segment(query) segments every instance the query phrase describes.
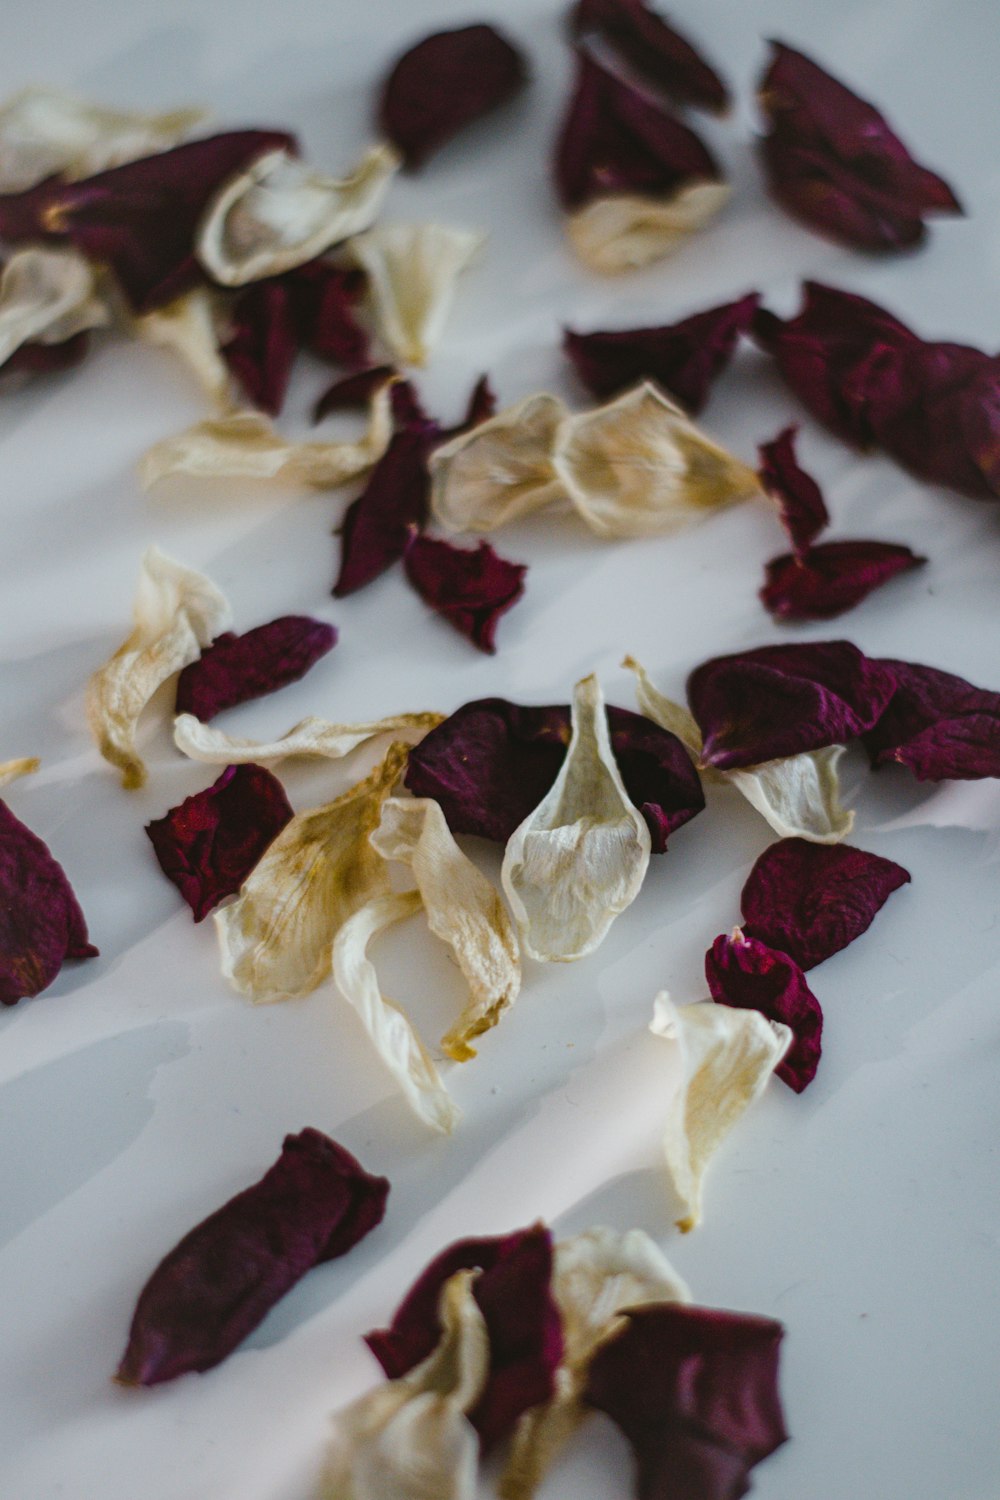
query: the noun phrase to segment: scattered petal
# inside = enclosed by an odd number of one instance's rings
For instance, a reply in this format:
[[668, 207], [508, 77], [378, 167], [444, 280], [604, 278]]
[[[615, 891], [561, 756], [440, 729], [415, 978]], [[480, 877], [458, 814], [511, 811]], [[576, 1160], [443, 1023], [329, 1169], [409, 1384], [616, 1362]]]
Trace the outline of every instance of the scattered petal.
[[862, 737], [873, 766], [894, 762], [907, 766], [919, 780], [972, 779], [1000, 776], [1000, 693], [976, 687], [957, 675], [926, 666], [894, 660], [880, 660], [877, 665], [893, 674], [897, 690], [876, 724]]
[[864, 540], [825, 543], [810, 549], [805, 555], [785, 554], [769, 561], [765, 569], [765, 584], [760, 591], [762, 602], [772, 615], [781, 620], [830, 619], [852, 609], [872, 592], [898, 575], [924, 565], [927, 559], [914, 553], [906, 545]]
[[426, 433], [419, 427], [411, 426], [395, 433], [385, 452], [372, 470], [365, 488], [346, 510], [341, 529], [341, 566], [332, 593], [337, 597], [345, 597], [370, 583], [404, 555], [413, 528], [420, 528], [426, 523], [430, 482], [427, 464], [429, 442]]
[[527, 566], [513, 563], [497, 554], [488, 542], [481, 540], [475, 549], [461, 549], [445, 540], [412, 532], [403, 556], [406, 576], [423, 600], [482, 651], [491, 654], [496, 651], [495, 636], [500, 618], [522, 597]]
[[81, 363], [89, 351], [90, 339], [89, 331], [83, 331], [58, 344], [29, 343], [21, 345], [0, 369], [0, 375], [5, 377], [14, 374], [30, 375], [55, 373], [74, 368]]
[[[0, 800], [0, 1005], [13, 1006], [22, 998], [35, 996], [51, 984], [66, 960], [94, 957], [99, 952], [89, 941], [85, 918], [65, 873], [42, 840], [33, 833]], [[38, 763], [20, 759], [0, 766], [0, 786], [35, 769]]]
[[225, 632], [202, 651], [200, 658], [182, 671], [178, 680], [175, 713], [193, 715], [205, 723], [222, 711], [271, 692], [301, 679], [311, 667], [335, 646], [338, 636], [335, 626], [304, 616], [283, 616], [241, 635]]
[[0, 762], [0, 788], [25, 775], [33, 774], [38, 770], [41, 763], [37, 757], [23, 757]]
[[458, 277], [486, 244], [483, 233], [437, 224], [396, 224], [380, 225], [351, 239], [350, 254], [367, 274], [373, 314], [378, 335], [401, 362], [423, 367], [431, 349], [438, 343], [453, 302]]
[[809, 988], [802, 970], [793, 958], [736, 928], [730, 937], [720, 935], [706, 955], [705, 972], [711, 996], [716, 1003], [758, 1011], [768, 1019], [788, 1025], [794, 1040], [774, 1072], [796, 1092], [800, 1094], [815, 1076], [820, 1061], [823, 1014], [818, 1001]]
[[778, 505], [782, 522], [797, 556], [804, 556], [812, 544], [829, 523], [829, 514], [821, 492], [815, 480], [798, 464], [793, 447], [798, 428], [793, 425], [785, 428], [770, 442], [759, 446], [760, 463], [759, 474], [764, 490]]
[[532, 396], [450, 440], [431, 454], [431, 507], [435, 520], [448, 531], [488, 532], [546, 506], [563, 495], [552, 466], [552, 453], [559, 425], [568, 413], [560, 399], [544, 393]]
[[574, 36], [581, 37], [593, 32], [612, 45], [647, 81], [661, 88], [676, 104], [700, 107], [716, 113], [725, 113], [731, 101], [725, 83], [695, 47], [642, 0], [577, 0], [570, 13], [570, 23]]
[[470, 394], [465, 414], [459, 424], [442, 432], [442, 438], [449, 440], [463, 434], [484, 423], [496, 415], [498, 402], [487, 373], [483, 373], [477, 381]]
[[108, 310], [97, 296], [93, 272], [84, 258], [69, 249], [26, 248], [18, 251], [7, 261], [0, 273], [0, 365], [4, 364], [20, 349], [29, 344], [56, 345], [64, 343], [85, 330], [107, 324]]
[[198, 287], [173, 301], [135, 318], [133, 330], [142, 341], [173, 350], [191, 370], [215, 407], [224, 412], [231, 406], [229, 369], [220, 349], [219, 317], [213, 293], [206, 287]]
[[359, 370], [347, 376], [336, 378], [315, 403], [312, 414], [314, 424], [335, 412], [364, 408], [378, 389], [388, 381], [396, 380], [393, 391], [401, 384], [392, 365], [378, 365]]
[[275, 763], [294, 756], [341, 759], [378, 736], [391, 734], [418, 739], [441, 722], [443, 715], [433, 712], [402, 713], [373, 721], [351, 724], [338, 724], [313, 716], [303, 719], [276, 741], [268, 742], [233, 737], [222, 731], [209, 727], [190, 714], [177, 715], [174, 725], [174, 743], [189, 758], [208, 764], [253, 763]]
[[[636, 695], [641, 713], [679, 739], [691, 757], [700, 762], [702, 755], [703, 745], [701, 732], [692, 714], [684, 706], [669, 699], [654, 686], [645, 669], [635, 658], [627, 655], [621, 665], [636, 674]], [[710, 778], [714, 774], [711, 768], [705, 768]]]
[[730, 190], [726, 183], [698, 182], [680, 188], [663, 199], [655, 199], [636, 194], [617, 194], [595, 200], [567, 216], [566, 230], [578, 258], [593, 270], [608, 275], [617, 275], [641, 268], [664, 257], [715, 218], [728, 199]]
[[355, 306], [364, 292], [364, 276], [355, 269], [337, 266], [318, 258], [296, 267], [281, 279], [289, 288], [295, 313], [299, 341], [318, 358], [351, 368], [361, 367], [370, 363], [368, 334], [357, 320]]
[[252, 284], [237, 299], [230, 312], [231, 333], [222, 349], [225, 361], [253, 406], [275, 417], [282, 409], [298, 347], [296, 318], [290, 289], [280, 277]]

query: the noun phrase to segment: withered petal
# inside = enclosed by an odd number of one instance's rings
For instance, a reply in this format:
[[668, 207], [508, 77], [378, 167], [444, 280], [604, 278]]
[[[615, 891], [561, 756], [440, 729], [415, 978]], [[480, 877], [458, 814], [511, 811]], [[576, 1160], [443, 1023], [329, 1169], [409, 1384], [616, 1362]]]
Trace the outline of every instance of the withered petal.
[[593, 32], [610, 44], [649, 82], [659, 87], [677, 104], [698, 107], [717, 113], [724, 113], [730, 105], [729, 91], [720, 76], [694, 46], [642, 0], [577, 0], [570, 13], [570, 27], [578, 38]]
[[84, 915], [62, 867], [54, 858], [45, 843], [32, 832], [0, 800], [0, 1004], [13, 1006], [22, 998], [35, 996], [54, 981], [65, 960], [98, 956], [98, 949], [90, 943]]
[[491, 654], [496, 651], [495, 636], [500, 618], [523, 596], [527, 565], [513, 563], [499, 555], [488, 542], [481, 541], [475, 549], [458, 548], [446, 540], [412, 532], [403, 555], [407, 577], [420, 596], [437, 612], [482, 651]]
[[304, 616], [282, 616], [241, 635], [228, 632], [216, 638], [193, 663], [183, 669], [178, 679], [175, 714], [189, 713], [206, 723], [223, 710], [272, 692], [298, 680], [337, 643], [338, 633], [333, 625]]
[[[338, 411], [361, 409], [367, 406], [378, 389], [388, 381], [396, 379], [396, 370], [388, 364], [364, 368], [342, 377], [338, 376], [316, 401], [312, 413], [312, 422], [317, 423], [326, 416]], [[397, 380], [393, 387], [394, 397], [397, 384], [403, 384]]]
[[899, 574], [920, 567], [928, 561], [905, 545], [866, 540], [846, 541], [823, 543], [802, 555], [786, 554], [771, 560], [765, 565], [765, 583], [760, 592], [761, 601], [773, 616], [785, 620], [830, 619], [852, 609], [872, 592]]
[[253, 284], [238, 297], [230, 312], [231, 335], [222, 348], [222, 354], [251, 404], [273, 416], [281, 413], [297, 349], [296, 325], [289, 290], [280, 277]]
[[332, 593], [337, 597], [344, 597], [366, 586], [405, 554], [413, 528], [421, 529], [427, 521], [430, 484], [428, 466], [429, 438], [421, 426], [406, 426], [394, 435], [384, 455], [373, 468], [363, 491], [348, 507], [341, 526], [341, 565]]
[[885, 658], [875, 664], [893, 675], [897, 690], [875, 725], [862, 738], [874, 767], [895, 761], [906, 766], [919, 780], [972, 779], [1000, 776], [1000, 693], [976, 687], [961, 677], [936, 668]]
[[818, 484], [799, 464], [795, 455], [794, 442], [798, 429], [794, 424], [785, 428], [772, 440], [759, 446], [760, 463], [758, 472], [765, 491], [778, 505], [782, 523], [797, 555], [803, 555], [829, 523], [829, 513]]
[[754, 936], [746, 936], [738, 927], [730, 936], [720, 935], [706, 955], [704, 972], [714, 1002], [740, 1008], [758, 1010], [770, 1020], [785, 1023], [793, 1032], [793, 1041], [775, 1071], [796, 1093], [802, 1092], [815, 1076], [820, 1061], [823, 1014], [818, 1001], [809, 988], [800, 966], [784, 952], [778, 951]]

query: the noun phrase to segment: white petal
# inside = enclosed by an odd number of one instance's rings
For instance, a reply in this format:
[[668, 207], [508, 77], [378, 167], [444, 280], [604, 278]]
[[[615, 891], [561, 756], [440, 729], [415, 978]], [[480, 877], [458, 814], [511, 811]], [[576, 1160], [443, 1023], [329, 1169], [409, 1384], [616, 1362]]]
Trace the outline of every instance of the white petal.
[[122, 771], [123, 785], [131, 789], [143, 786], [147, 770], [134, 745], [139, 717], [152, 696], [168, 678], [199, 657], [201, 650], [231, 623], [229, 604], [219, 590], [203, 575], [174, 561], [153, 546], [143, 554], [134, 609], [135, 628], [118, 650], [89, 680], [87, 703], [88, 719], [102, 755]]
[[0, 788], [23, 776], [35, 773], [40, 765], [40, 760], [34, 757], [29, 758], [21, 758], [0, 762]]
[[780, 837], [798, 837], [821, 844], [834, 844], [846, 837], [854, 826], [854, 810], [845, 810], [840, 803], [837, 764], [847, 748], [841, 744], [777, 759], [744, 769], [727, 771], [726, 777], [762, 815]]
[[352, 239], [349, 248], [353, 258], [368, 274], [370, 295], [377, 332], [393, 353], [403, 362], [422, 367], [431, 348], [438, 342], [453, 301], [458, 277], [486, 242], [482, 233], [436, 224], [384, 224]]
[[569, 961], [585, 956], [598, 947], [614, 920], [637, 896], [649, 862], [651, 843], [646, 821], [628, 798], [611, 748], [603, 697], [595, 676], [589, 676], [575, 686], [572, 710], [572, 736], [560, 773], [548, 794], [508, 840], [502, 867], [503, 886], [519, 926], [525, 953], [544, 961]]
[[12, 254], [0, 274], [0, 365], [6, 362], [17, 349], [29, 342], [56, 344], [64, 342], [83, 330], [104, 325], [109, 321], [107, 309], [96, 295], [94, 275], [88, 261], [73, 249], [45, 249], [30, 247]]
[[193, 373], [214, 406], [225, 412], [231, 405], [229, 369], [220, 352], [219, 320], [213, 294], [208, 288], [200, 287], [151, 312], [135, 318], [133, 324], [134, 333], [142, 341], [174, 351]]
[[648, 265], [674, 250], [692, 233], [701, 228], [717, 214], [729, 197], [728, 184], [711, 181], [693, 183], [662, 199], [635, 194], [620, 194], [597, 199], [567, 216], [566, 226], [571, 242], [579, 258], [592, 269], [605, 274], [618, 274]]
[[253, 763], [267, 765], [295, 756], [340, 759], [377, 736], [389, 733], [405, 735], [414, 743], [443, 720], [443, 714], [429, 713], [406, 713], [379, 720], [347, 725], [337, 724], [315, 717], [303, 719], [276, 741], [268, 742], [233, 737], [199, 720], [192, 714], [179, 714], [174, 721], [174, 740], [177, 748], [190, 758], [208, 764]]
[[634, 657], [626, 656], [621, 665], [637, 675], [636, 695], [640, 713], [680, 739], [682, 743], [696, 762], [700, 759], [703, 747], [702, 735], [695, 719], [687, 708], [666, 697], [653, 685], [644, 667]]
[[352, 174], [341, 180], [325, 177], [283, 149], [264, 153], [250, 167], [229, 179], [208, 205], [195, 236], [195, 251], [202, 265], [217, 282], [231, 287], [280, 274], [313, 259], [329, 248], [373, 224], [391, 181], [401, 163], [397, 153], [386, 144], [371, 147]]
[[560, 499], [562, 490], [554, 474], [551, 459], [557, 428], [568, 411], [559, 398], [543, 393], [528, 398], [434, 450], [430, 458], [432, 511], [436, 520], [448, 531], [488, 532]]

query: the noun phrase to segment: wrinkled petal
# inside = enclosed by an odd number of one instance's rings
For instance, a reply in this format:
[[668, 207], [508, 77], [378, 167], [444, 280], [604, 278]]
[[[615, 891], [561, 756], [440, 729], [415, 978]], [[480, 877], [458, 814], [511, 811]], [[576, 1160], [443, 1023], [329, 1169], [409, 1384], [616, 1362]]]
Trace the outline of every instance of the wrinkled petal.
[[420, 428], [407, 427], [393, 436], [386, 451], [374, 467], [363, 492], [346, 510], [341, 528], [341, 565], [333, 591], [335, 597], [344, 597], [367, 585], [403, 556], [413, 528], [419, 528], [426, 524], [430, 481], [427, 463], [429, 444], [427, 436]]
[[390, 716], [383, 719], [351, 724], [338, 724], [313, 716], [303, 719], [277, 740], [269, 742], [234, 737], [206, 725], [190, 714], [177, 715], [174, 725], [174, 743], [189, 758], [209, 764], [250, 763], [275, 763], [294, 756], [341, 759], [379, 735], [391, 734], [418, 739], [442, 721], [443, 715], [433, 712], [416, 712]]
[[[636, 674], [636, 695], [641, 713], [679, 739], [691, 757], [700, 762], [703, 748], [702, 735], [694, 718], [684, 706], [669, 699], [655, 687], [641, 663], [627, 654], [621, 665]], [[710, 778], [714, 773], [711, 768], [705, 768]]]
[[726, 84], [697, 49], [642, 0], [577, 0], [570, 13], [570, 26], [577, 37], [595, 33], [618, 52], [649, 82], [659, 87], [677, 104], [698, 107], [722, 114], [729, 108], [730, 99]]
[[501, 879], [528, 955], [542, 961], [570, 961], [586, 956], [600, 945], [614, 920], [636, 897], [644, 879], [651, 852], [651, 838], [643, 816], [628, 798], [611, 746], [603, 698], [596, 676], [580, 681], [574, 690], [571, 739], [559, 775], [536, 809], [517, 828], [506, 845]]
[[144, 342], [173, 350], [191, 370], [214, 406], [223, 412], [231, 406], [229, 369], [220, 349], [219, 316], [212, 291], [204, 287], [198, 287], [173, 301], [135, 318], [133, 325], [134, 333]]
[[765, 583], [760, 592], [761, 601], [775, 618], [785, 620], [830, 619], [852, 609], [872, 592], [900, 574], [922, 566], [927, 560], [904, 545], [861, 540], [825, 543], [811, 549], [803, 556], [786, 554], [771, 560], [765, 566]]
[[23, 757], [0, 762], [0, 788], [25, 775], [33, 774], [38, 770], [41, 763], [37, 757]]
[[438, 344], [453, 301], [458, 277], [481, 250], [486, 240], [482, 233], [438, 224], [383, 224], [351, 239], [350, 254], [367, 274], [374, 322], [379, 336], [397, 358], [407, 364], [423, 366], [431, 349]]
[[[0, 801], [0, 1005], [13, 1006], [21, 998], [34, 996], [52, 984], [66, 959], [84, 959], [99, 954], [89, 940], [85, 918], [65, 873], [42, 840], [35, 835]], [[35, 769], [37, 762], [23, 760], [3, 763], [0, 786]]]
[[606, 275], [623, 274], [660, 260], [717, 216], [731, 194], [728, 184], [712, 181], [692, 183], [678, 188], [658, 199], [636, 194], [620, 193], [596, 199], [569, 214], [566, 220], [566, 230], [578, 258], [591, 269]]
[[731, 936], [720, 935], [706, 955], [705, 966], [706, 978], [712, 998], [716, 1003], [758, 1011], [768, 1019], [786, 1024], [794, 1034], [791, 1046], [775, 1069], [776, 1074], [797, 1093], [802, 1092], [815, 1076], [821, 1055], [822, 1011], [818, 1001], [809, 988], [801, 969], [794, 959], [736, 928]]
[[471, 1041], [497, 1024], [504, 1011], [516, 1000], [522, 982], [517, 936], [498, 892], [456, 844], [440, 807], [429, 798], [407, 799], [393, 797], [383, 804], [380, 824], [372, 835], [372, 844], [386, 859], [402, 862], [410, 869], [421, 897], [431, 932], [448, 945], [469, 988], [469, 998], [459, 1019], [442, 1038], [441, 1044], [448, 1057], [461, 1062], [477, 1055]]
[[203, 650], [199, 658], [180, 673], [174, 710], [178, 714], [191, 714], [205, 723], [221, 711], [272, 692], [301, 679], [311, 667], [335, 646], [339, 634], [333, 625], [307, 617], [285, 615], [241, 635], [224, 633]]
[[664, 1150], [668, 1173], [683, 1213], [677, 1224], [685, 1232], [697, 1226], [702, 1217], [702, 1182], [706, 1166], [725, 1136], [759, 1094], [791, 1043], [792, 1033], [786, 1025], [769, 1021], [755, 1011], [736, 1010], [707, 1001], [675, 1008], [665, 991], [654, 1000], [654, 1017], [649, 1030], [669, 1043], [678, 1055], [680, 1078], [671, 1096], [664, 1138]]
[[108, 323], [108, 311], [96, 294], [93, 272], [86, 261], [72, 250], [27, 248], [15, 253], [0, 271], [0, 365], [4, 364], [23, 346], [34, 343], [45, 345], [65, 343], [82, 331]]
[[230, 334], [222, 350], [225, 361], [252, 406], [276, 417], [282, 409], [298, 347], [296, 319], [290, 290], [279, 277], [252, 285], [237, 299], [230, 312]]
[[388, 381], [395, 380], [393, 391], [394, 396], [403, 382], [397, 378], [397, 373], [392, 365], [385, 364], [362, 369], [345, 376], [338, 376], [322, 394], [313, 407], [312, 418], [314, 423], [335, 412], [358, 409], [366, 406], [375, 392]]
[[877, 661], [878, 666], [892, 673], [897, 688], [882, 716], [862, 738], [873, 766], [894, 762], [907, 766], [919, 780], [972, 779], [1000, 776], [1000, 693], [976, 687], [958, 675], [918, 664], [889, 659]]
[[804, 556], [816, 538], [829, 523], [829, 514], [821, 492], [815, 480], [798, 464], [793, 447], [798, 428], [793, 425], [783, 429], [774, 440], [759, 446], [760, 467], [758, 472], [765, 491], [778, 505], [782, 522], [797, 555]]
[[452, 439], [431, 453], [431, 507], [435, 520], [448, 531], [488, 532], [550, 504], [561, 496], [562, 490], [551, 463], [557, 428], [568, 412], [560, 399], [543, 393], [532, 396]]
[[467, 432], [493, 418], [497, 412], [498, 401], [487, 373], [483, 373], [477, 381], [470, 394], [465, 413], [460, 423], [454, 427], [442, 430], [442, 438], [448, 441]]
[[90, 349], [90, 331], [83, 331], [58, 344], [29, 343], [21, 345], [0, 369], [0, 376], [19, 374], [29, 375], [55, 373], [74, 368], [82, 362]]
[[134, 609], [135, 628], [110, 660], [91, 677], [87, 691], [87, 711], [91, 730], [105, 759], [121, 770], [123, 785], [130, 790], [143, 786], [147, 770], [135, 747], [135, 736], [141, 712], [160, 686], [189, 663], [231, 622], [228, 601], [204, 575], [173, 561], [154, 546], [143, 554]]
[[241, 1192], [192, 1229], [163, 1259], [146, 1284], [137, 1302], [126, 1349], [115, 1378], [124, 1385], [153, 1385], [191, 1371], [210, 1369], [227, 1357], [292, 1286], [315, 1265], [345, 1254], [382, 1220], [389, 1187], [387, 1179], [370, 1175], [350, 1153], [314, 1128], [285, 1137], [280, 1158], [258, 1182]]
[[495, 636], [500, 618], [523, 596], [527, 565], [513, 563], [497, 554], [488, 542], [482, 540], [474, 550], [460, 548], [442, 539], [412, 532], [404, 553], [405, 574], [422, 599], [482, 651], [491, 654], [496, 651]]

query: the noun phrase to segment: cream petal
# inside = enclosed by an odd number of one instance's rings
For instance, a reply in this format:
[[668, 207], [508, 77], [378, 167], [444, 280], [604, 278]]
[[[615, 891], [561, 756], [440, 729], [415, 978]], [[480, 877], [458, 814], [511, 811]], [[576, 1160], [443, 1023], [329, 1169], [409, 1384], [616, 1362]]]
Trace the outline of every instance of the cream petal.
[[0, 788], [23, 776], [35, 773], [39, 769], [40, 759], [33, 757], [28, 758], [21, 758], [0, 762]]
[[620, 194], [597, 199], [566, 216], [566, 228], [575, 252], [588, 267], [604, 274], [619, 274], [640, 268], [662, 258], [683, 243], [685, 239], [715, 217], [729, 197], [729, 185], [713, 181], [690, 183], [667, 197], [657, 198], [634, 194]]
[[642, 714], [680, 739], [682, 743], [696, 762], [700, 759], [703, 747], [702, 735], [695, 719], [687, 708], [669, 699], [654, 686], [642, 664], [629, 655], [625, 657], [621, 665], [634, 673], [637, 679], [636, 694], [639, 709]]
[[488, 532], [560, 499], [562, 490], [553, 473], [551, 458], [557, 428], [568, 412], [559, 398], [543, 393], [528, 398], [434, 450], [430, 458], [432, 515], [448, 531]]
[[837, 766], [846, 749], [842, 744], [773, 760], [743, 769], [729, 771], [724, 775], [762, 815], [780, 837], [798, 837], [821, 844], [835, 844], [852, 832], [855, 811], [842, 808]]
[[107, 309], [97, 296], [94, 274], [87, 260], [72, 249], [48, 249], [29, 247], [13, 253], [0, 274], [0, 366], [25, 343], [58, 344], [89, 328], [105, 325], [109, 320]]
[[317, 717], [306, 717], [276, 741], [268, 742], [233, 737], [199, 720], [192, 714], [179, 714], [174, 721], [174, 740], [177, 748], [190, 758], [204, 763], [224, 765], [238, 763], [272, 764], [294, 756], [341, 759], [372, 739], [385, 734], [403, 734], [414, 744], [446, 717], [438, 713], [403, 713], [374, 721], [347, 725], [335, 724]]
[[232, 407], [229, 369], [220, 351], [219, 315], [215, 297], [209, 288], [200, 287], [151, 312], [134, 319], [132, 326], [135, 334], [141, 341], [171, 350], [187, 365], [215, 407], [223, 413]]
[[384, 224], [354, 237], [348, 248], [356, 263], [366, 271], [376, 331], [394, 355], [406, 364], [424, 366], [430, 349], [438, 343], [453, 301], [458, 277], [486, 242], [483, 233], [433, 224]]

